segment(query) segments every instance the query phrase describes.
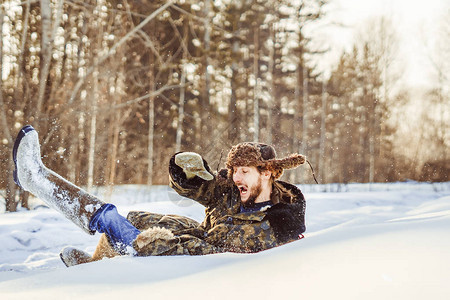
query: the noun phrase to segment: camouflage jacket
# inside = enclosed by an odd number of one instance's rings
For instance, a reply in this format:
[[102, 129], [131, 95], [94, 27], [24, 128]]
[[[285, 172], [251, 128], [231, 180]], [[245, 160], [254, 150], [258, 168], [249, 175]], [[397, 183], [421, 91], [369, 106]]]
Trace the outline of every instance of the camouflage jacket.
[[156, 227], [168, 229], [171, 234], [156, 238], [144, 238], [139, 245], [133, 245], [139, 255], [199, 255], [226, 252], [250, 253], [268, 249], [298, 239], [300, 234], [305, 231], [305, 200], [300, 190], [293, 185], [280, 181], [274, 181], [272, 189], [271, 199], [274, 205], [266, 210], [249, 213], [240, 213], [240, 196], [239, 191], [230, 178], [225, 177], [226, 172], [221, 172], [212, 181], [206, 181], [198, 177], [187, 179], [182, 169], [174, 163], [174, 157], [172, 157], [169, 167], [170, 185], [179, 195], [192, 199], [205, 206], [205, 219], [201, 224], [189, 218], [173, 215], [163, 215], [145, 212], [129, 212], [128, 219], [142, 232]]

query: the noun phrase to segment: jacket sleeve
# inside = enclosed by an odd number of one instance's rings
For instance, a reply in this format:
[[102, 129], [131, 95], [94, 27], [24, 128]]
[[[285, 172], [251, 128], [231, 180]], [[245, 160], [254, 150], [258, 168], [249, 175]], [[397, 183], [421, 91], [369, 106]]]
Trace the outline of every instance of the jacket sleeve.
[[305, 225], [304, 208], [302, 203], [293, 203], [289, 204], [285, 203], [278, 203], [267, 210], [266, 218], [267, 218], [274, 232], [276, 238], [279, 243], [284, 243], [298, 239], [301, 233], [305, 232], [306, 228]]
[[[169, 166], [169, 185], [180, 195], [194, 200], [198, 202], [206, 207], [211, 206], [214, 201], [214, 190], [216, 183], [216, 177], [209, 181], [207, 181], [197, 176], [188, 180], [182, 168], [175, 164], [175, 155], [170, 159]], [[206, 161], [202, 160], [207, 171], [213, 174], [210, 169]]]

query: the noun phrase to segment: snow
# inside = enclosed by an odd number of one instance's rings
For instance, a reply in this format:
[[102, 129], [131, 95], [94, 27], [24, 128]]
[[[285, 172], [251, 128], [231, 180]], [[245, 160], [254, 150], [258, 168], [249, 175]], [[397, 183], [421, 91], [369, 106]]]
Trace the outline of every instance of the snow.
[[[0, 214], [0, 299], [123, 299], [127, 297], [142, 296], [151, 299], [212, 299], [247, 298], [270, 299], [279, 298], [294, 299], [450, 299], [450, 183], [424, 184], [411, 182], [390, 184], [365, 184], [300, 186], [307, 199], [307, 231], [304, 239], [273, 249], [254, 254], [225, 253], [205, 256], [139, 257], [123, 256], [68, 268], [59, 260], [59, 251], [66, 246], [73, 246], [92, 253], [100, 235], [90, 236], [52, 209], [45, 208], [36, 198], [32, 204], [35, 210]], [[116, 187], [110, 202], [116, 204], [120, 213], [126, 215], [131, 209], [185, 215], [201, 221], [203, 217], [203, 207], [187, 199], [181, 198], [165, 186], [151, 187], [129, 185]], [[94, 192], [101, 197], [105, 191], [99, 189]]]

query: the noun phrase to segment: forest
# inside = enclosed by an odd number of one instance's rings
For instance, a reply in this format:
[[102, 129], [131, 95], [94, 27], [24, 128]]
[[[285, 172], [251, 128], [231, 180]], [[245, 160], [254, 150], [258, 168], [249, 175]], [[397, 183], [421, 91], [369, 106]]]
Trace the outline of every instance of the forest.
[[[401, 84], [402, 68], [395, 67], [398, 36], [394, 25], [386, 18], [370, 20], [350, 50], [341, 52], [339, 61], [324, 72], [316, 64], [329, 49], [327, 45], [315, 42], [313, 29], [318, 26], [340, 26], [324, 22], [330, 0], [220, 0], [150, 0], [2, 0], [0, 15], [0, 62], [2, 73], [0, 80], [0, 190], [8, 212], [27, 207], [28, 195], [18, 189], [12, 179], [14, 165], [11, 154], [16, 135], [22, 126], [30, 124], [39, 132], [43, 159], [46, 166], [76, 184], [87, 188], [125, 184], [163, 185], [168, 183], [167, 167], [170, 156], [179, 151], [195, 151], [203, 156], [215, 172], [223, 167], [230, 146], [243, 141], [258, 141], [275, 145], [279, 157], [299, 152], [307, 156], [320, 183], [420, 181], [448, 181], [450, 172], [449, 139], [450, 116], [449, 73], [450, 18], [443, 18], [439, 48], [426, 56], [433, 62], [436, 75], [434, 86], [419, 92]], [[311, 170], [305, 166], [286, 173], [282, 179], [298, 184], [313, 182]], [[414, 98], [416, 110], [408, 110]]]

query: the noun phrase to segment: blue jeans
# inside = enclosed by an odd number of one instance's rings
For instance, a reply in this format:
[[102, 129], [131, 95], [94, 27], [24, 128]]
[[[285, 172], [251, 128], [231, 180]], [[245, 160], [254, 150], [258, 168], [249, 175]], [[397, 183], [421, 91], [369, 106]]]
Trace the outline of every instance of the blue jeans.
[[133, 252], [132, 247], [133, 243], [140, 231], [135, 227], [124, 217], [119, 214], [116, 208], [113, 204], [104, 204], [100, 209], [95, 212], [90, 221], [89, 225], [90, 229], [101, 233], [105, 233], [113, 248], [121, 254], [129, 254]]

